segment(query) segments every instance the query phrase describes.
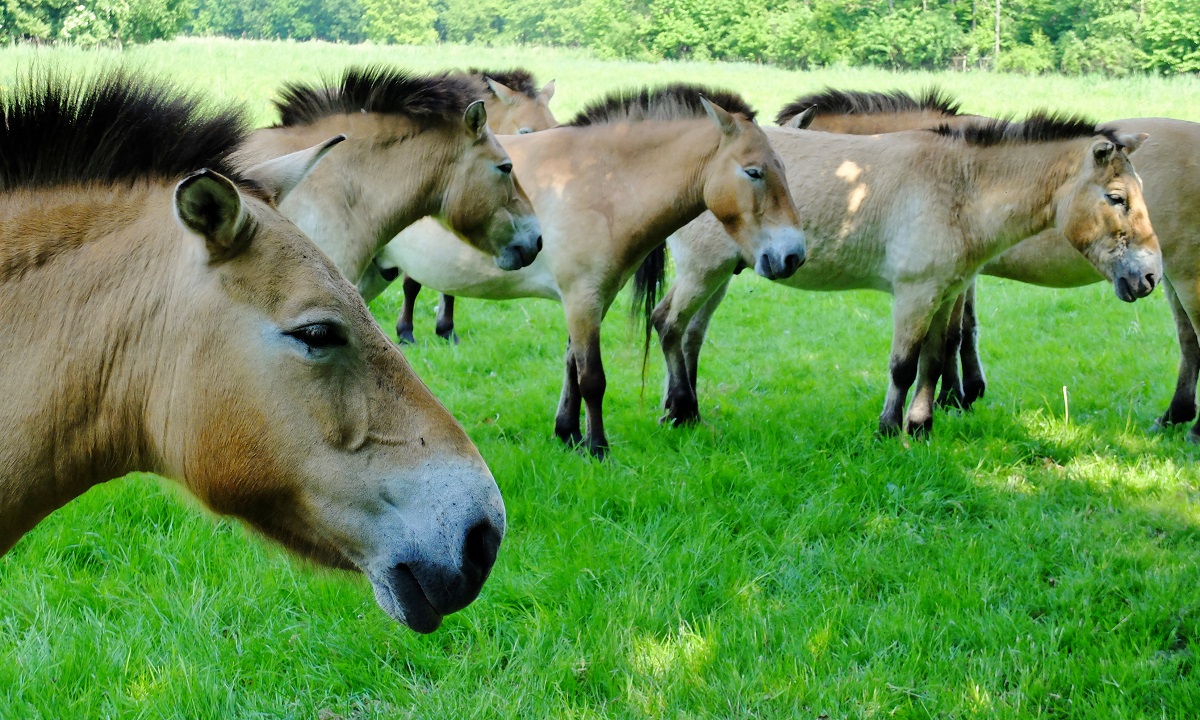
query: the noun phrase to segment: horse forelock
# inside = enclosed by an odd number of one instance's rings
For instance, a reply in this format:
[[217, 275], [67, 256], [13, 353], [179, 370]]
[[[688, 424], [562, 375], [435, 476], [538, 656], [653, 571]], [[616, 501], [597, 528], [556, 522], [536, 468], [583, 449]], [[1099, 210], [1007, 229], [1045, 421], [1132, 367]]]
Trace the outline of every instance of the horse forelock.
[[916, 97], [906, 92], [898, 90], [883, 92], [846, 91], [828, 87], [820, 92], [802, 95], [784, 107], [776, 116], [777, 124], [784, 125], [799, 113], [815, 107], [817, 117], [829, 115], [870, 115], [907, 112], [934, 112], [947, 116], [956, 116], [960, 114], [961, 104], [945, 91], [932, 85]]
[[679, 83], [656, 88], [647, 88], [618, 90], [599, 100], [590, 103], [565, 125], [577, 127], [612, 123], [651, 120], [673, 120], [706, 117], [706, 112], [701, 102], [701, 97], [731, 113], [742, 114], [747, 120], [753, 120], [757, 112], [738, 94], [731, 91], [695, 84]]
[[126, 184], [149, 178], [173, 180], [202, 169], [212, 169], [253, 191], [262, 192], [240, 175], [231, 158], [250, 130], [244, 110], [232, 107], [214, 108], [194, 94], [183, 93], [169, 84], [122, 70], [110, 71], [93, 80], [68, 79], [53, 73], [37, 72], [20, 79], [14, 87], [0, 95], [0, 192], [74, 184]]
[[467, 74], [485, 85], [486, 91], [489, 95], [495, 95], [485, 81], [490, 79], [510, 89], [520, 93], [531, 99], [536, 99], [541, 90], [535, 85], [532, 73], [524, 68], [512, 68], [508, 70], [492, 71], [473, 67], [466, 70]]
[[454, 124], [462, 122], [467, 106], [479, 99], [479, 91], [472, 78], [460, 74], [417, 75], [392, 67], [378, 65], [347, 68], [340, 76], [310, 84], [294, 82], [285, 84], [274, 104], [280, 114], [280, 127], [291, 127], [312, 124], [326, 117], [352, 113], [377, 113], [403, 116], [422, 123]]
[[1112, 129], [1099, 127], [1092, 119], [1080, 115], [1051, 113], [1044, 111], [1036, 111], [1020, 122], [1009, 118], [983, 119], [955, 126], [945, 123], [930, 129], [935, 135], [960, 140], [972, 145], [989, 146], [1004, 144], [1055, 142], [1102, 135], [1119, 147], [1124, 147]]

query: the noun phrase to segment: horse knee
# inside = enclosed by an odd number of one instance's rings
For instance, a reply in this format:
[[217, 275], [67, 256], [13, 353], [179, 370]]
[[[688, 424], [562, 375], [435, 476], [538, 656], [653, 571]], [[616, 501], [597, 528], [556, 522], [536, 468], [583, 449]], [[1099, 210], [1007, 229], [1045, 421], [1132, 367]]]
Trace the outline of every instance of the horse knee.
[[914, 383], [918, 369], [919, 361], [919, 353], [912, 352], [905, 356], [893, 356], [890, 363], [890, 370], [892, 381], [897, 387], [905, 388], [909, 387]]
[[606, 389], [606, 379], [603, 370], [585, 366], [580, 368], [578, 378], [580, 393], [585, 400], [594, 400], [603, 397]]

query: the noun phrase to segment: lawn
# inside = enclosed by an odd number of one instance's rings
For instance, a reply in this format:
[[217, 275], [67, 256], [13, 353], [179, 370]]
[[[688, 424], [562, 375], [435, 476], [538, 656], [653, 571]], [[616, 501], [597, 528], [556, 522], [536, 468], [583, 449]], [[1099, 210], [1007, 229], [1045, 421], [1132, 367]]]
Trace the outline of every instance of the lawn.
[[[938, 414], [930, 442], [876, 438], [874, 430], [886, 386], [890, 298], [872, 293], [813, 294], [790, 291], [743, 273], [714, 321], [700, 371], [702, 426], [680, 430], [657, 425], [661, 362], [655, 353], [642, 389], [638, 332], [627, 323], [623, 298], [605, 323], [609, 460], [601, 463], [561, 447], [551, 434], [566, 330], [561, 310], [550, 302], [460, 303], [457, 348], [433, 336], [434, 295], [421, 300], [416, 329], [425, 342], [405, 351], [416, 370], [463, 423], [494, 471], [505, 497], [510, 528], [495, 569], [479, 600], [428, 637], [400, 628], [376, 608], [366, 580], [300, 563], [231, 522], [216, 520], [168, 483], [142, 475], [99, 487], [50, 517], [0, 560], [0, 719], [12, 718], [885, 718], [1193, 718], [1200, 712], [1200, 475], [1182, 431], [1148, 431], [1170, 398], [1177, 354], [1170, 315], [1161, 292], [1128, 306], [1103, 285], [1061, 292], [987, 279], [980, 281], [982, 348], [991, 383], [986, 398], [969, 414]], [[182, 40], [127, 49], [125, 58], [254, 107], [262, 123], [272, 121], [268, 100], [277, 84], [357, 62], [393, 62], [419, 69], [523, 64], [559, 85], [552, 107], [562, 119], [607, 88], [668, 79], [701, 80], [740, 89], [767, 117], [798, 93], [825, 86], [919, 89], [935, 81], [963, 98], [966, 111], [995, 114], [1051, 106], [1109, 118], [1160, 115], [1200, 120], [1200, 79], [1036, 78], [985, 74], [903, 74], [847, 69], [800, 73], [750, 65], [605, 63], [580, 53], [537, 49], [415, 48]], [[31, 65], [95, 66], [118, 60], [115, 51], [13, 48], [0, 50], [0, 85]], [[401, 300], [389, 291], [371, 309], [390, 333]]]

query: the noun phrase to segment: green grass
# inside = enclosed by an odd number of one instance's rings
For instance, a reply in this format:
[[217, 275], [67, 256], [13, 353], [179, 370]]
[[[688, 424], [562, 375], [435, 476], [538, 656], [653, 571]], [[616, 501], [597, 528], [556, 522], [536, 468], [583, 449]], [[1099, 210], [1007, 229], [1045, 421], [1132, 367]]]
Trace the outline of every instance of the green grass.
[[[640, 347], [618, 304], [604, 327], [612, 459], [602, 464], [561, 448], [551, 436], [565, 334], [560, 308], [544, 301], [460, 304], [460, 347], [433, 341], [405, 350], [415, 369], [468, 428], [505, 493], [510, 529], [494, 572], [480, 599], [431, 636], [418, 636], [392, 623], [376, 608], [365, 580], [301, 564], [231, 522], [215, 521], [165, 482], [137, 476], [96, 489], [43, 522], [0, 561], [0, 718], [926, 718], [1191, 718], [1200, 713], [1200, 474], [1181, 432], [1146, 432], [1168, 401], [1175, 371], [1173, 328], [1162, 294], [1126, 306], [1105, 286], [1056, 292], [985, 279], [979, 287], [989, 394], [971, 414], [938, 416], [930, 443], [875, 438], [873, 430], [885, 389], [890, 300], [882, 294], [798, 294], [745, 274], [736, 280], [714, 323], [701, 368], [703, 426], [681, 430], [656, 425], [661, 363], [655, 355], [644, 396], [639, 387]], [[742, 88], [767, 113], [798, 92], [827, 84], [919, 87], [936, 77], [852, 70], [802, 74], [744, 65], [602, 63], [582, 55], [531, 49], [403, 48], [183, 41], [128, 50], [128, 56], [229, 96], [262, 103], [277, 81], [353, 61], [388, 60], [418, 66], [526, 64], [560, 83], [554, 106], [562, 117], [605, 88], [664, 77], [697, 78]], [[1200, 119], [1197, 79], [1071, 80], [970, 74], [935, 76], [982, 113], [1063, 103], [1106, 117], [1163, 114]], [[91, 66], [97, 56], [76, 51], [14, 49], [0, 53], [3, 78], [32, 57]], [[392, 327], [400, 298], [389, 292], [372, 305], [383, 326]], [[433, 339], [433, 294], [418, 307], [418, 334]]]

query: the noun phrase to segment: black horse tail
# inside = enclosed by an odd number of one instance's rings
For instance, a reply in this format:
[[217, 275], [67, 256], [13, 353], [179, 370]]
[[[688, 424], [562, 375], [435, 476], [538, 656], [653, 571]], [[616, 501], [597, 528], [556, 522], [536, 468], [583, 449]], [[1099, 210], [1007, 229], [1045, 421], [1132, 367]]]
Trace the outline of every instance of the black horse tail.
[[653, 314], [665, 283], [667, 246], [665, 242], [658, 245], [643, 261], [635, 273], [633, 283], [633, 294], [630, 309], [631, 320], [635, 322], [642, 321], [644, 334], [642, 366], [642, 384], [644, 389], [646, 371], [653, 328]]

